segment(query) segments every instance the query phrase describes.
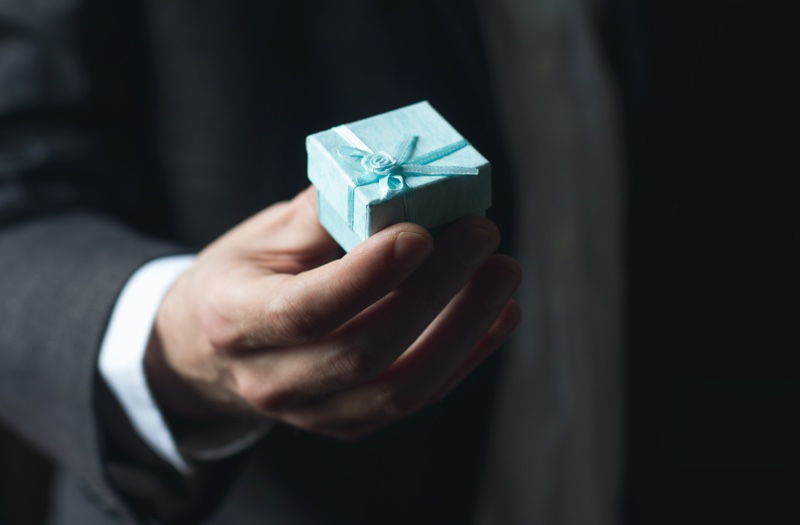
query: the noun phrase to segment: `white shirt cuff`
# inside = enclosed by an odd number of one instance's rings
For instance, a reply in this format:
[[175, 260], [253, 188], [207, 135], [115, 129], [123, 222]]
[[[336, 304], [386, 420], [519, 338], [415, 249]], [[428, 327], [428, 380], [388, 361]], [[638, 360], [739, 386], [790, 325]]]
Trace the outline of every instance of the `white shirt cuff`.
[[[144, 265], [132, 275], [121, 292], [113, 311], [100, 349], [99, 362], [100, 374], [116, 397], [140, 437], [161, 457], [185, 475], [191, 474], [191, 468], [178, 450], [178, 446], [149, 390], [144, 368], [143, 360], [158, 310], [164, 297], [175, 281], [194, 263], [195, 257], [190, 254], [156, 259]], [[266, 424], [253, 428], [239, 434], [215, 439], [209, 436], [196, 436], [195, 443], [187, 443], [192, 459], [220, 459], [231, 455], [251, 445], [267, 431], [270, 425]]]

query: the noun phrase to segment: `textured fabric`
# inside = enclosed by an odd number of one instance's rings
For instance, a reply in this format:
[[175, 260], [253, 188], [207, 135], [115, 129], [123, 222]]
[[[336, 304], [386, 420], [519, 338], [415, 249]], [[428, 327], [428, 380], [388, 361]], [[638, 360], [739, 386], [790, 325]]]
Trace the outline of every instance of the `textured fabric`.
[[580, 0], [486, 0], [482, 7], [512, 165], [517, 178], [517, 254], [526, 272], [519, 294], [525, 317], [508, 352], [494, 419], [492, 451], [488, 463], [481, 509], [481, 523], [612, 524], [618, 520], [621, 417], [622, 307], [622, 184], [616, 107], [618, 98], [602, 57], [591, 3]]
[[62, 215], [58, 221], [35, 220], [5, 231], [0, 236], [0, 294], [3, 298], [3, 321], [0, 325], [0, 400], [0, 415], [29, 439], [68, 468], [80, 474], [99, 486], [103, 479], [99, 456], [99, 442], [94, 415], [94, 388], [97, 353], [118, 288], [137, 267], [153, 257], [169, 253], [169, 246], [143, 239], [117, 225], [89, 214]]

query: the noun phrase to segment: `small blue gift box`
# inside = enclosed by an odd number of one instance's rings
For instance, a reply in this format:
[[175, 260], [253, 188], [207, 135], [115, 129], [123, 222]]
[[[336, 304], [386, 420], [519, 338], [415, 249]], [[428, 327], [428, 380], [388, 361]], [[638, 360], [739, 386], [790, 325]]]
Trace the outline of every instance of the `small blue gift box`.
[[318, 190], [320, 222], [347, 252], [371, 235], [395, 223], [407, 221], [432, 229], [467, 215], [483, 215], [491, 205], [491, 168], [489, 162], [474, 148], [426, 101], [307, 136], [308, 177]]

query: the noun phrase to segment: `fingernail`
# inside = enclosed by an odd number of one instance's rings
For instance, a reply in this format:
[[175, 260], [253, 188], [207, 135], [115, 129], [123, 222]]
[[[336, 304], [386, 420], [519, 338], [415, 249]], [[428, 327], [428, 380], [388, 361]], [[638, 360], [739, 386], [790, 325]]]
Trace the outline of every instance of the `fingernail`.
[[400, 269], [405, 270], [410, 270], [416, 268], [425, 260], [432, 250], [432, 244], [428, 238], [416, 233], [406, 232], [401, 232], [394, 242], [393, 253], [395, 265]]
[[485, 305], [490, 310], [497, 310], [504, 306], [512, 297], [520, 283], [520, 278], [518, 275], [503, 271], [489, 293], [485, 295]]
[[495, 237], [489, 230], [480, 227], [470, 226], [462, 234], [461, 241], [457, 249], [457, 254], [462, 263], [467, 267], [473, 267], [485, 259], [495, 249]]

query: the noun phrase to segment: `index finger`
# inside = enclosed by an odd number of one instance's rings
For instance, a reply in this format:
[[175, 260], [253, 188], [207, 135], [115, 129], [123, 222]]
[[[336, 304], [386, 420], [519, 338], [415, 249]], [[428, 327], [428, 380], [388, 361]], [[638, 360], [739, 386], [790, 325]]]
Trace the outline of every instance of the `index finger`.
[[263, 293], [270, 295], [249, 329], [248, 347], [282, 346], [302, 343], [318, 339], [328, 334], [395, 289], [424, 262], [433, 250], [433, 241], [429, 233], [418, 224], [402, 223], [388, 228], [371, 237], [340, 259], [301, 274], [281, 276], [277, 286], [273, 275]]

